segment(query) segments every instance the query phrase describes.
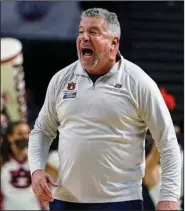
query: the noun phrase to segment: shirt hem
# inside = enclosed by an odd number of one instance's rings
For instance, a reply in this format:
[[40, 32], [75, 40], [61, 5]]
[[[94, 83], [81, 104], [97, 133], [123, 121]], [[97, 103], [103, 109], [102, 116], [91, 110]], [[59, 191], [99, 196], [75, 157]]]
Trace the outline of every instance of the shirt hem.
[[134, 189], [132, 188], [131, 194], [125, 193], [121, 195], [123, 196], [103, 198], [97, 197], [92, 197], [86, 198], [88, 197], [79, 198], [81, 197], [76, 197], [76, 199], [72, 199], [68, 197], [62, 196], [58, 196], [54, 194], [54, 197], [55, 199], [67, 202], [78, 203], [105, 203], [116, 202], [120, 202], [136, 200], [143, 200], [142, 194], [142, 190], [135, 188], [137, 189]]

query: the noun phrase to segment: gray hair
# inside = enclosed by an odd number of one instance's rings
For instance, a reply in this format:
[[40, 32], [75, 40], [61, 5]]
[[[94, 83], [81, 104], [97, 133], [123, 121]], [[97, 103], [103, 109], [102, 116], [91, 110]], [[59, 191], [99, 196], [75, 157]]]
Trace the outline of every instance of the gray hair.
[[118, 36], [120, 39], [121, 35], [121, 29], [120, 24], [118, 20], [118, 18], [116, 14], [112, 12], [109, 12], [108, 10], [100, 8], [91, 8], [87, 10], [82, 13], [81, 18], [82, 20], [85, 17], [100, 17], [105, 20], [105, 21], [107, 24], [107, 26], [111, 36]]

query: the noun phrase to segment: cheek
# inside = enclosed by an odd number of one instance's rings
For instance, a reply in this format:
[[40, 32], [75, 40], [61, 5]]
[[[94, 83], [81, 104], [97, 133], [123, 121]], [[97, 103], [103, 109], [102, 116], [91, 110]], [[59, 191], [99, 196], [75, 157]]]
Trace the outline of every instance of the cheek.
[[92, 42], [96, 50], [96, 52], [102, 53], [103, 52], [108, 50], [106, 49], [108, 49], [110, 44], [106, 41], [102, 40], [94, 40], [94, 42]]
[[24, 138], [28, 138], [29, 136], [29, 132], [27, 132], [23, 134], [22, 137]]
[[102, 46], [102, 44], [101, 40], [94, 38], [92, 38], [91, 41], [92, 44], [96, 50], [100, 50]]
[[14, 140], [20, 139], [21, 137], [21, 135], [15, 135], [14, 138]]
[[16, 150], [17, 149], [15, 143], [13, 141], [12, 144], [10, 146], [12, 150]]
[[81, 39], [77, 38], [76, 43], [76, 47], [79, 52], [80, 49], [80, 40]]

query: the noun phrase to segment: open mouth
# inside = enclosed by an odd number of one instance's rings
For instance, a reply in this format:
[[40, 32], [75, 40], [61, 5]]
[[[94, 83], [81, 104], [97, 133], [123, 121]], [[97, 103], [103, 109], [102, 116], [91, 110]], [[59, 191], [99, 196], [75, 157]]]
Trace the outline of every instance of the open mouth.
[[82, 50], [82, 54], [84, 58], [88, 58], [92, 56], [93, 52], [93, 50], [88, 48], [83, 48]]

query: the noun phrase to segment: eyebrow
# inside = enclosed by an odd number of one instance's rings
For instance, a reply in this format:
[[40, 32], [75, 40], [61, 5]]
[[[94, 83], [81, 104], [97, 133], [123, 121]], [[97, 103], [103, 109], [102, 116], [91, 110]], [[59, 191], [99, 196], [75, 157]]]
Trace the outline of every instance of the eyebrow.
[[[89, 29], [92, 30], [93, 29], [94, 30], [98, 30], [99, 31], [101, 29], [97, 28], [99, 27], [93, 26]], [[83, 26], [79, 26], [79, 29], [83, 28]]]
[[92, 29], [99, 30], [99, 27], [94, 26], [92, 27], [90, 28]]

